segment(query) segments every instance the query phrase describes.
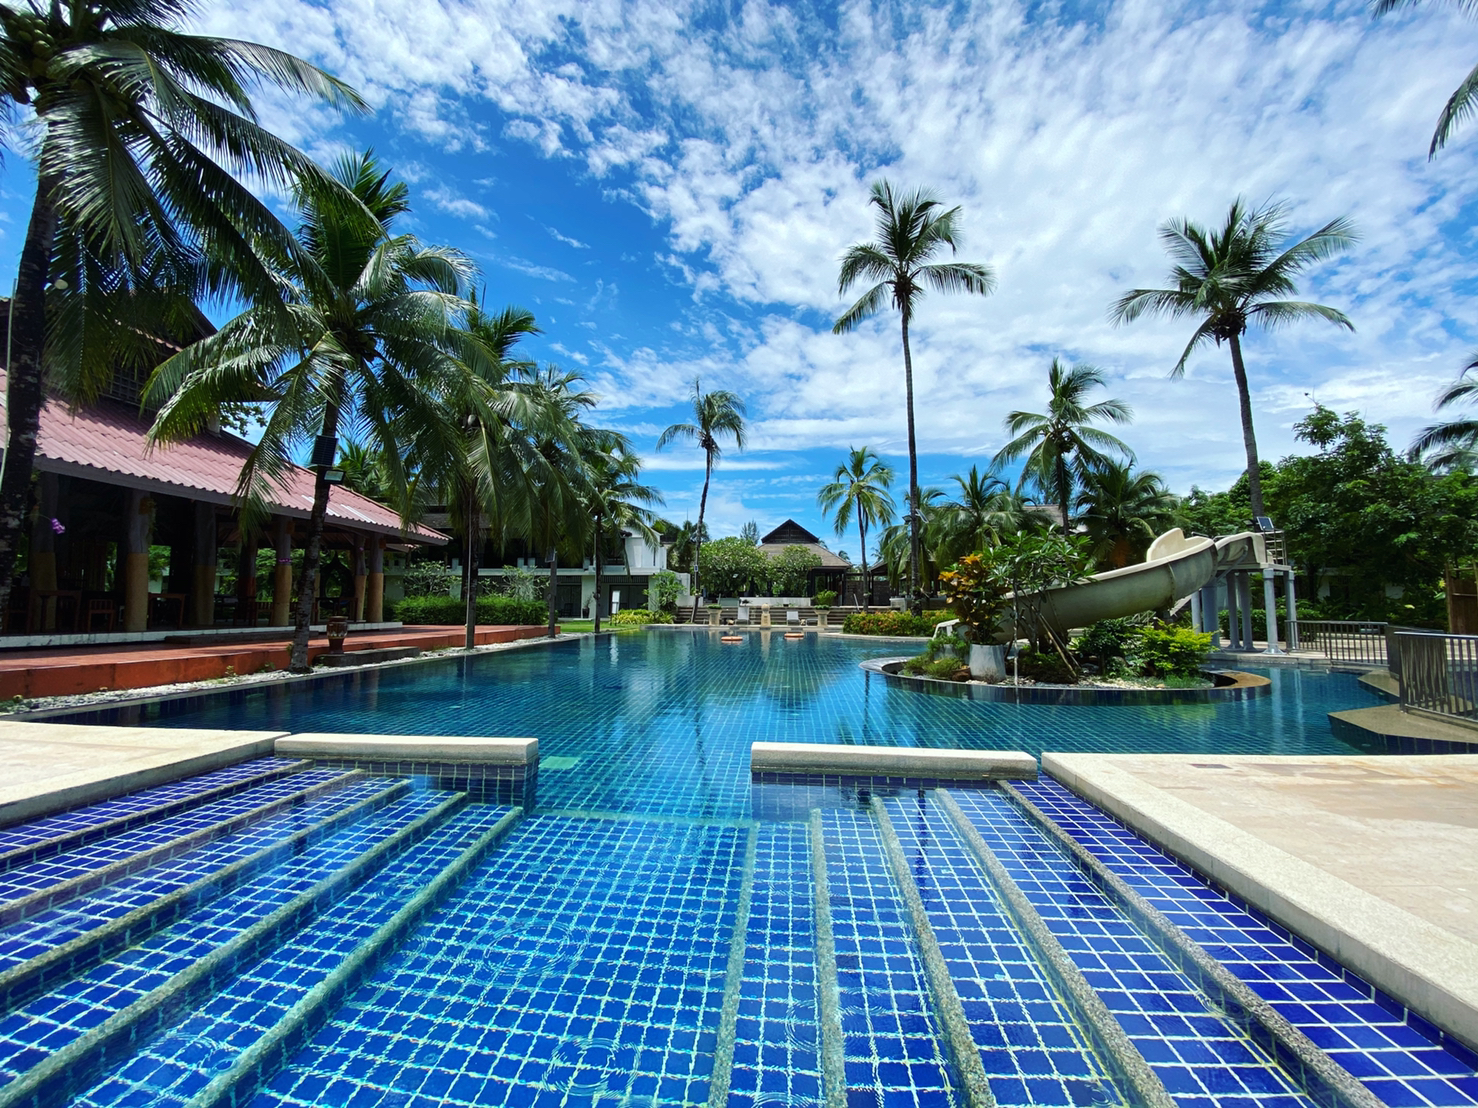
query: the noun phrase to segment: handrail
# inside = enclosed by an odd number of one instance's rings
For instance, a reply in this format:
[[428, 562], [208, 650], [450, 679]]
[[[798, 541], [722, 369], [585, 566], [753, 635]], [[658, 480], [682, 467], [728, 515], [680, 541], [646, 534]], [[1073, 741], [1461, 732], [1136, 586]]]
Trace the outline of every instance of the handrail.
[[1400, 706], [1403, 711], [1414, 711], [1460, 722], [1478, 722], [1478, 635], [1460, 635], [1420, 631], [1400, 631], [1395, 634], [1400, 658]]
[[1297, 623], [1298, 637], [1301, 648], [1322, 650], [1328, 660], [1335, 662], [1349, 662], [1384, 666], [1388, 661], [1386, 623], [1382, 621], [1338, 620], [1309, 620], [1299, 619]]

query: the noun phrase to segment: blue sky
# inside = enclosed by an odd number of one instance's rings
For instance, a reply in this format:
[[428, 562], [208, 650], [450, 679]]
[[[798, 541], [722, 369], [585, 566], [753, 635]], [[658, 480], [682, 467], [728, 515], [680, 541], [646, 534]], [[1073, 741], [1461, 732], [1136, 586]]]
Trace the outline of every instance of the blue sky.
[[[1052, 356], [1098, 364], [1137, 417], [1122, 435], [1176, 489], [1225, 486], [1239, 470], [1242, 450], [1226, 351], [1205, 350], [1182, 382], [1165, 378], [1190, 329], [1167, 321], [1112, 328], [1106, 309], [1129, 286], [1162, 284], [1168, 268], [1154, 229], [1171, 215], [1215, 222], [1235, 196], [1288, 198], [1299, 230], [1348, 214], [1363, 234], [1357, 249], [1314, 273], [1301, 292], [1347, 311], [1358, 327], [1353, 336], [1323, 325], [1249, 337], [1246, 351], [1263, 456], [1285, 455], [1311, 398], [1388, 424], [1401, 445], [1430, 417], [1431, 400], [1477, 347], [1470, 304], [1478, 249], [1472, 234], [1477, 125], [1429, 163], [1425, 149], [1438, 108], [1478, 57], [1478, 25], [1438, 4], [1372, 23], [1366, 4], [1147, 0], [1112, 3], [767, 4], [753, 0], [238, 0], [203, 7], [199, 27], [294, 49], [352, 81], [377, 108], [370, 118], [347, 120], [298, 104], [265, 100], [266, 121], [319, 156], [370, 145], [412, 185], [418, 235], [468, 251], [482, 266], [490, 299], [533, 309], [545, 332], [527, 352], [584, 373], [603, 398], [602, 419], [633, 436], [675, 519], [696, 515], [702, 472], [697, 450], [650, 451], [657, 432], [680, 417], [692, 377], [739, 392], [750, 403], [752, 447], [720, 466], [708, 510], [715, 534], [792, 517], [827, 535], [814, 495], [851, 445], [870, 445], [907, 471], [897, 316], [835, 338], [837, 256], [871, 231], [865, 191], [875, 177], [928, 187], [963, 209], [963, 258], [992, 265], [1000, 288], [991, 298], [934, 296], [923, 302], [914, 328], [922, 483], [936, 484], [985, 460], [1005, 441], [1000, 421], [1010, 409], [1040, 410]], [[32, 186], [23, 157], [11, 155], [0, 177], [0, 280], [13, 271]], [[832, 543], [856, 552], [854, 534]]]

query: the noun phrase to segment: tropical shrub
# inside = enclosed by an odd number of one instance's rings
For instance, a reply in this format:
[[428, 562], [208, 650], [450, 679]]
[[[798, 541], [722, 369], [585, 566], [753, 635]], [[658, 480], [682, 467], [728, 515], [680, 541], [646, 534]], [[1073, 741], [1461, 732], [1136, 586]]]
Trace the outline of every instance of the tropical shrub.
[[1086, 660], [1091, 660], [1106, 672], [1119, 660], [1123, 659], [1139, 640], [1140, 625], [1132, 617], [1126, 618], [1101, 620], [1089, 626], [1081, 636], [1073, 641], [1071, 648], [1073, 653]]
[[829, 608], [834, 606], [838, 597], [838, 593], [834, 590], [818, 590], [814, 598], [814, 607], [819, 608]]
[[669, 570], [662, 570], [650, 578], [648, 587], [649, 603], [659, 611], [670, 612], [676, 609], [678, 599], [682, 592], [682, 584], [677, 574]]
[[998, 547], [978, 553], [964, 556], [954, 565], [940, 573], [941, 587], [955, 614], [966, 628], [970, 641], [978, 643], [993, 642], [995, 629], [1009, 607], [1006, 598], [1008, 589], [1002, 548]]
[[848, 614], [844, 621], [842, 630], [845, 634], [924, 637], [932, 634], [935, 622], [932, 618], [925, 616], [915, 616], [909, 612], [890, 611], [880, 612], [856, 612]]
[[501, 579], [491, 578], [487, 579], [495, 582], [497, 594], [521, 601], [543, 601], [547, 587], [547, 573], [527, 567], [516, 567], [504, 565]]
[[760, 550], [739, 537], [729, 537], [704, 543], [699, 558], [700, 581], [709, 595], [720, 596], [734, 596], [765, 593], [769, 580], [770, 562]]
[[1198, 675], [1206, 663], [1211, 649], [1211, 637], [1209, 633], [1200, 633], [1182, 627], [1141, 627], [1126, 660], [1128, 666], [1146, 676], [1171, 677], [1192, 677]]
[[403, 590], [407, 597], [449, 597], [451, 584], [460, 578], [440, 562], [419, 561], [408, 564], [402, 577]]
[[771, 596], [799, 596], [804, 594], [809, 583], [809, 573], [823, 564], [820, 556], [805, 546], [789, 545], [769, 559], [769, 576], [772, 590]]
[[1049, 684], [1077, 684], [1078, 676], [1056, 651], [1039, 651], [1028, 648], [1020, 651], [1014, 662], [1015, 671], [1021, 678]]
[[[421, 625], [463, 625], [465, 621], [465, 605], [462, 600], [439, 596], [406, 597], [394, 605], [393, 617], [406, 624]], [[479, 598], [476, 603], [477, 620], [478, 624], [509, 624], [520, 625], [542, 624], [546, 622], [547, 612], [544, 603], [537, 601], [523, 601], [497, 596]]]
[[951, 653], [942, 657], [931, 659], [923, 655], [906, 661], [901, 669], [903, 673], [913, 676], [925, 676], [943, 680], [963, 681], [969, 679], [970, 673], [968, 665]]
[[670, 618], [666, 614], [641, 608], [621, 610], [610, 617], [609, 622], [612, 626], [643, 626], [648, 624], [669, 622]]

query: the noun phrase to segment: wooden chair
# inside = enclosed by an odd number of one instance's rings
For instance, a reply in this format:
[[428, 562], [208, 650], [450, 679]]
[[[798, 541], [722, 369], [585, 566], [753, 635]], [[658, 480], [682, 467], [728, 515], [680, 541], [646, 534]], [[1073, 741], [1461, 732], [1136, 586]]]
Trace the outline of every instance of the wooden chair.
[[85, 601], [82, 630], [86, 633], [94, 633], [100, 620], [104, 623], [103, 631], [109, 633], [114, 631], [117, 618], [117, 602], [110, 598], [90, 598]]

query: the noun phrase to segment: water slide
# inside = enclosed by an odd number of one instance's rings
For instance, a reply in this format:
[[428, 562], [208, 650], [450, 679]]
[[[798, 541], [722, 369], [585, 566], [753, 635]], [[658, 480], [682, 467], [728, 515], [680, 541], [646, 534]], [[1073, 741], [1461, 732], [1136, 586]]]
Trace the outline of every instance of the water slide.
[[[1165, 610], [1209, 584], [1227, 568], [1264, 563], [1266, 559], [1263, 535], [1247, 531], [1222, 538], [1188, 537], [1177, 527], [1157, 537], [1148, 549], [1146, 562], [1094, 575], [1081, 583], [1049, 589], [1039, 594], [1043, 621], [1058, 637], [1102, 619], [1121, 618], [1147, 611]], [[996, 637], [999, 642], [1009, 641], [1013, 634], [1009, 612]]]

